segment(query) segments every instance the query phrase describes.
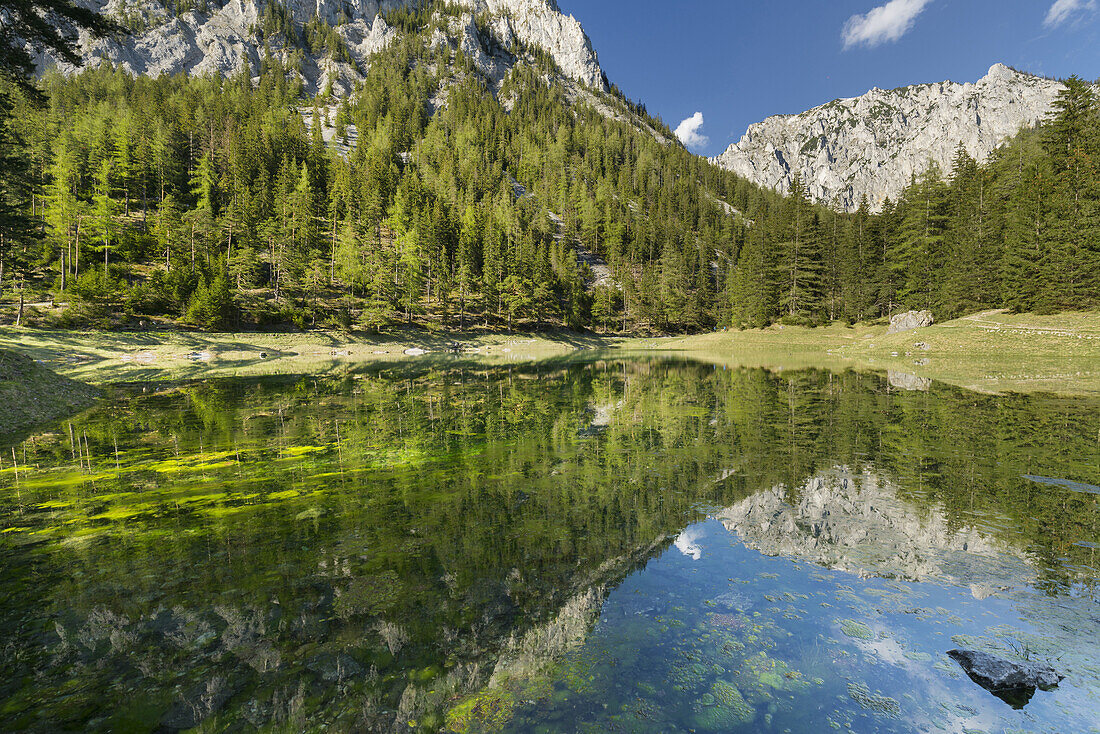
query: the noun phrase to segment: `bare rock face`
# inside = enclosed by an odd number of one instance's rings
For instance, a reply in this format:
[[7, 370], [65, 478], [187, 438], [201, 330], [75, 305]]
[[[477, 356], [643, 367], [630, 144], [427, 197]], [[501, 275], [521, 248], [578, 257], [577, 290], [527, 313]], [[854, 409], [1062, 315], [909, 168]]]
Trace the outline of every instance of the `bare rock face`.
[[836, 100], [801, 114], [771, 117], [750, 127], [741, 140], [715, 159], [715, 163], [758, 184], [786, 194], [796, 173], [800, 174], [813, 199], [846, 211], [856, 210], [865, 194], [872, 212], [880, 209], [887, 197], [895, 200], [914, 175], [921, 175], [933, 162], [947, 173], [959, 143], [978, 161], [1024, 127], [1034, 126], [1050, 113], [1054, 99], [1063, 86], [1058, 82], [1015, 71], [998, 63], [979, 82], [961, 84], [948, 81], [889, 90], [873, 89], [860, 97]]
[[1050, 690], [1056, 687], [1065, 677], [1048, 666], [1031, 663], [1015, 663], [984, 652], [969, 650], [956, 649], [948, 651], [947, 655], [957, 662], [973, 681], [1016, 708], [1021, 708], [1028, 703], [1038, 689]]
[[887, 334], [892, 334], [930, 326], [934, 323], [933, 314], [929, 311], [910, 311], [895, 315], [891, 319]]
[[477, 13], [486, 11], [493, 15], [506, 20], [512, 32], [526, 43], [548, 51], [567, 77], [591, 87], [605, 89], [607, 84], [596, 54], [580, 23], [571, 15], [566, 16], [560, 10], [555, 0], [459, 0], [459, 4]]
[[[296, 49], [283, 38], [261, 39], [263, 0], [213, 0], [207, 12], [192, 11], [174, 18], [157, 0], [89, 0], [88, 5], [134, 30], [122, 39], [97, 39], [82, 33], [79, 43], [85, 67], [108, 62], [136, 75], [186, 74], [199, 76], [217, 74], [228, 76], [238, 73], [246, 61], [252, 69], [258, 68], [267, 40], [275, 54], [287, 60]], [[470, 13], [448, 27], [448, 41], [461, 47], [492, 82], [497, 83], [516, 60], [506, 51], [514, 39], [548, 52], [569, 80], [604, 92], [609, 88], [595, 52], [579, 21], [562, 13], [554, 0], [455, 0]], [[421, 0], [287, 0], [286, 7], [296, 23], [303, 24], [315, 17], [334, 27], [349, 49], [353, 64], [305, 53], [300, 68], [307, 92], [316, 93], [330, 87], [338, 95], [347, 94], [362, 77], [371, 57], [385, 50], [399, 35], [380, 15], [387, 11], [418, 6]], [[473, 21], [474, 14], [487, 14], [489, 39], [479, 32]], [[42, 71], [58, 61], [44, 53], [37, 58]], [[69, 65], [57, 64], [64, 73], [74, 71]]]

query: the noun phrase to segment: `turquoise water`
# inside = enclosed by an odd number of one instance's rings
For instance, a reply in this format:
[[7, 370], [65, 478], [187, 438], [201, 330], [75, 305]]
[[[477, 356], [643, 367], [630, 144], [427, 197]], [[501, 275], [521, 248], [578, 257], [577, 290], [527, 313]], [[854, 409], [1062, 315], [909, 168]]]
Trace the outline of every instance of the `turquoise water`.
[[[1100, 555], [1100, 420], [1100, 403], [1087, 399], [979, 395], [935, 384], [928, 392], [902, 392], [875, 375], [720, 369], [690, 362], [637, 360], [482, 369], [442, 364], [349, 372], [346, 376], [117, 386], [98, 407], [0, 449], [0, 624], [5, 631], [0, 662], [0, 729], [16, 731], [543, 731], [550, 732], [1091, 731], [1100, 722], [1100, 608], [1095, 595]], [[1054, 665], [1067, 678], [1017, 710], [975, 685], [945, 653], [956, 646]]]

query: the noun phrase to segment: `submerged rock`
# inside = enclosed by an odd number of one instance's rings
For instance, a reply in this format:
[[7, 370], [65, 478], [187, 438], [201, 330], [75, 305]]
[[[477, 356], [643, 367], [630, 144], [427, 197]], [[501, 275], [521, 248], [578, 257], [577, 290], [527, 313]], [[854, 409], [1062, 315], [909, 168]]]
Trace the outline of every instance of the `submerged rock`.
[[1021, 708], [1029, 702], [1037, 689], [1050, 690], [1056, 687], [1064, 677], [1048, 666], [1029, 663], [1025, 664], [1014, 663], [980, 651], [953, 649], [946, 654], [956, 661], [973, 681], [1014, 707]]
[[900, 704], [896, 699], [882, 695], [872, 693], [866, 685], [854, 682], [849, 682], [847, 688], [850, 697], [860, 705], [863, 709], [894, 718], [898, 717], [901, 712]]
[[718, 680], [712, 685], [711, 689], [696, 702], [692, 722], [698, 730], [710, 732], [723, 732], [745, 726], [755, 719], [755, 709], [744, 698], [737, 688], [722, 680]]
[[715, 606], [721, 607], [733, 611], [743, 611], [753, 606], [753, 601], [743, 594], [731, 591], [722, 594], [716, 597], [712, 600]]

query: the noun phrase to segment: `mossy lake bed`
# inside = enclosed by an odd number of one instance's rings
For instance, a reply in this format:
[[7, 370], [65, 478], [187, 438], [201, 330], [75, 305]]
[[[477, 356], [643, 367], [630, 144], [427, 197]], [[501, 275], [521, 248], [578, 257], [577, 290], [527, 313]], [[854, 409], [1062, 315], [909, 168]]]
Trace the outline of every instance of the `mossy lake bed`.
[[[0, 729], [26, 731], [763, 732], [1094, 731], [1100, 716], [1100, 443], [1100, 399], [1087, 388], [1073, 395], [966, 389], [939, 381], [911, 382], [828, 351], [848, 335], [875, 360], [883, 337], [876, 326], [703, 335], [693, 342], [487, 335], [351, 343], [314, 335], [232, 337], [175, 335], [156, 344], [144, 335], [72, 335], [67, 365], [57, 336], [38, 331], [4, 336], [67, 374], [110, 385], [96, 405], [60, 422], [49, 422], [0, 446], [0, 623], [8, 633], [0, 673]], [[1064, 680], [1015, 709], [970, 680], [946, 652], [961, 647], [1054, 666]], [[921, 335], [933, 355], [955, 331]], [[789, 337], [786, 348], [749, 349], [778, 335]]]

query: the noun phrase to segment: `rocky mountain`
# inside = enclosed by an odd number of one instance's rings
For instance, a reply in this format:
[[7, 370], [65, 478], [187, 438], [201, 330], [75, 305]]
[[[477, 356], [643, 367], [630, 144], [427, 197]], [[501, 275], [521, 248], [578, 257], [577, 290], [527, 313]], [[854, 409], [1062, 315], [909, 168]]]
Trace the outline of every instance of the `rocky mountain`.
[[872, 209], [878, 211], [887, 197], [896, 198], [915, 174], [922, 174], [932, 162], [947, 172], [959, 143], [979, 161], [1023, 127], [1033, 126], [1046, 117], [1062, 84], [995, 64], [979, 82], [961, 84], [948, 81], [889, 90], [873, 89], [860, 97], [836, 100], [800, 114], [771, 117], [750, 127], [741, 140], [714, 159], [715, 163], [756, 183], [786, 193], [798, 172], [814, 199], [842, 210], [854, 211], [865, 194]]
[[[256, 70], [267, 50], [298, 67], [308, 93], [330, 89], [338, 95], [350, 92], [362, 77], [372, 58], [399, 37], [400, 31], [385, 20], [386, 12], [414, 10], [427, 4], [419, 0], [285, 0], [229, 0], [221, 5], [204, 1], [195, 8], [177, 15], [168, 9], [168, 3], [151, 0], [89, 0], [89, 4], [128, 27], [133, 33], [120, 39], [95, 39], [84, 34], [79, 41], [86, 66], [109, 62], [135, 75], [212, 74], [233, 75], [247, 62]], [[454, 4], [466, 12], [446, 20], [432, 41], [461, 49], [490, 81], [499, 84], [516, 60], [516, 43], [548, 53], [569, 80], [597, 90], [606, 90], [607, 82], [588, 38], [577, 20], [562, 13], [554, 0], [456, 0]], [[311, 51], [304, 28], [311, 23], [336, 35], [324, 53]], [[56, 62], [45, 54], [38, 59], [42, 69]], [[279, 18], [278, 32], [271, 33], [270, 18]], [[332, 53], [333, 44], [340, 46], [341, 53]]]

